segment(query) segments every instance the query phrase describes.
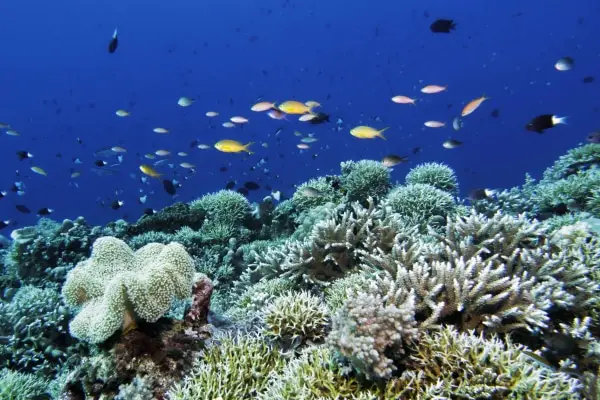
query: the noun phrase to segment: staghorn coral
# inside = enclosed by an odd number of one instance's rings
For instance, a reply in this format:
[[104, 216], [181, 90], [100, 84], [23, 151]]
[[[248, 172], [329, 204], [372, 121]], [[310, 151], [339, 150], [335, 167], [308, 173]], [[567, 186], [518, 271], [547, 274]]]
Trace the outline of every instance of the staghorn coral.
[[154, 323], [169, 310], [173, 298], [185, 298], [190, 296], [194, 275], [194, 266], [191, 258], [180, 244], [174, 243], [165, 246], [157, 243], [146, 245], [134, 253], [123, 241], [110, 237], [102, 237], [94, 243], [91, 257], [77, 265], [75, 269], [70, 271], [62, 291], [66, 304], [83, 307], [70, 324], [70, 331], [72, 335], [83, 340], [95, 343], [103, 342], [119, 329], [128, 327], [138, 318]]
[[460, 333], [451, 327], [445, 327], [439, 331], [423, 335], [417, 344], [411, 347], [410, 357], [402, 362], [406, 368], [399, 377], [388, 382], [381, 398], [388, 399], [462, 398], [469, 399], [521, 399], [576, 400], [581, 398], [579, 392], [581, 385], [577, 380], [565, 374], [547, 369], [523, 353], [527, 349], [520, 345], [513, 344], [509, 341], [505, 342], [494, 336], [487, 338], [472, 332]]
[[300, 356], [291, 361], [278, 373], [271, 376], [266, 390], [258, 396], [258, 400], [324, 399], [354, 399], [363, 393], [360, 382], [355, 378], [343, 376], [341, 369], [335, 362], [333, 351], [326, 346], [312, 346], [303, 350]]
[[226, 314], [237, 320], [251, 320], [258, 317], [265, 310], [266, 306], [279, 296], [294, 289], [294, 284], [286, 279], [277, 278], [268, 280], [262, 280], [255, 284], [248, 286], [235, 300], [235, 306], [228, 310]]
[[367, 209], [356, 202], [348, 207], [340, 206], [330, 218], [316, 224], [310, 236], [301, 241], [289, 240], [277, 248], [271, 248], [266, 253], [258, 255], [256, 261], [248, 266], [253, 273], [268, 277], [279, 276], [298, 282], [303, 282], [309, 285], [320, 285], [327, 286], [331, 281], [342, 277], [353, 269], [358, 264], [357, 249], [364, 249], [369, 251], [379, 248], [387, 251], [392, 248], [396, 236], [400, 234], [406, 235], [411, 232], [391, 211], [388, 207], [380, 206], [376, 207], [372, 199], [369, 199], [369, 205]]
[[346, 191], [347, 198], [349, 202], [353, 202], [357, 201], [362, 204], [366, 204], [372, 200], [369, 199], [377, 199], [386, 194], [391, 186], [389, 169], [380, 162], [371, 160], [362, 160], [358, 161], [347, 161], [341, 163], [341, 169], [342, 175], [341, 179], [343, 187]]
[[549, 328], [552, 313], [552, 323], [559, 321], [560, 310], [572, 313], [571, 317], [582, 315], [597, 302], [598, 284], [592, 279], [593, 271], [598, 270], [598, 266], [589, 267], [589, 260], [578, 259], [578, 246], [563, 249], [552, 247], [544, 238], [540, 223], [530, 221], [522, 217], [516, 218], [499, 214], [490, 219], [474, 212], [469, 218], [458, 218], [448, 224], [445, 235], [436, 236], [444, 244], [432, 252], [421, 246], [422, 254], [406, 258], [405, 251], [407, 244], [398, 244], [389, 255], [379, 250], [374, 252], [362, 252], [366, 268], [373, 267], [377, 270], [385, 270], [387, 277], [379, 279], [394, 279], [399, 288], [414, 289], [416, 294], [416, 317], [422, 328], [445, 322], [458, 325], [462, 330], [471, 329], [505, 332], [521, 328], [529, 330]]
[[457, 196], [459, 187], [457, 178], [454, 170], [445, 164], [433, 162], [420, 164], [410, 170], [405, 179], [406, 185], [421, 184], [427, 184]]
[[291, 346], [295, 347], [306, 342], [317, 342], [324, 339], [329, 323], [329, 313], [326, 307], [319, 298], [305, 291], [297, 293], [295, 292], [289, 292], [278, 297], [268, 304], [262, 314], [262, 321], [265, 327], [263, 331], [264, 335], [274, 339], [283, 344], [287, 347]]
[[0, 398], [4, 400], [30, 400], [38, 398], [46, 398], [49, 394], [47, 390], [49, 382], [33, 374], [28, 374], [4, 369], [0, 371]]
[[262, 338], [251, 336], [240, 336], [226, 335], [204, 351], [202, 357], [197, 361], [192, 373], [181, 382], [173, 386], [166, 397], [171, 400], [193, 400], [202, 398], [209, 399], [235, 400], [252, 398], [263, 392], [267, 387], [269, 376], [280, 371], [285, 364], [282, 354], [275, 348], [269, 347]]

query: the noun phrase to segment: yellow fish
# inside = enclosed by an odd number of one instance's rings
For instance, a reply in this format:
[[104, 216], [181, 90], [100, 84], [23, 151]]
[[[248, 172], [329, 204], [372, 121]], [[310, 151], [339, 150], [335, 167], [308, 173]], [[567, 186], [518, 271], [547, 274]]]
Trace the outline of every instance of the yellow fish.
[[310, 113], [314, 107], [314, 105], [308, 106], [298, 101], [286, 101], [277, 106], [279, 110], [287, 114], [303, 114]]
[[156, 178], [160, 177], [162, 174], [159, 173], [153, 168], [149, 165], [145, 164], [141, 164], [139, 168], [140, 169], [142, 173], [151, 177]]
[[385, 131], [390, 128], [387, 127], [379, 131], [371, 127], [367, 126], [359, 126], [354, 128], [350, 131], [351, 135], [361, 139], [374, 139], [375, 137], [379, 137], [385, 140], [386, 138], [381, 134]]
[[250, 142], [244, 145], [238, 141], [232, 140], [222, 140], [217, 142], [214, 146], [217, 150], [228, 153], [232, 153], [247, 152], [249, 155], [254, 153], [248, 148], [254, 142]]

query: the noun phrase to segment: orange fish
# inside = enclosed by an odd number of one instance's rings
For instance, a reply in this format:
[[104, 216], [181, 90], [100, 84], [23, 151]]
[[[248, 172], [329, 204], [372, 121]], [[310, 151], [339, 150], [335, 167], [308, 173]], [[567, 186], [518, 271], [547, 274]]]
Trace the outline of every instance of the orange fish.
[[391, 100], [395, 103], [400, 104], [411, 104], [415, 105], [417, 99], [411, 98], [407, 96], [399, 95], [398, 96], [394, 96]]
[[461, 116], [465, 117], [466, 116], [474, 112], [485, 100], [489, 99], [484, 95], [479, 98], [473, 100], [466, 104], [461, 113]]
[[447, 86], [434, 85], [427, 85], [421, 89], [421, 92], [427, 94], [433, 94], [442, 92], [446, 90], [447, 88]]

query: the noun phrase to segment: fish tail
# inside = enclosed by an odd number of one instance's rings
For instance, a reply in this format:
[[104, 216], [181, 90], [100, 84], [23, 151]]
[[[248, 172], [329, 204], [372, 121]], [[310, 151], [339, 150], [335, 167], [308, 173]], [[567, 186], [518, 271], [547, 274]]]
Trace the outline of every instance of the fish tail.
[[118, 32], [118, 27], [115, 27], [115, 29], [113, 35], [113, 39], [116, 38], [117, 38]]
[[383, 132], [384, 132], [390, 128], [388, 127], [384, 128], [383, 129], [378, 131], [376, 136], [377, 136], [385, 140], [388, 140], [384, 137], [386, 136], [383, 136]]
[[254, 144], [254, 142], [251, 142], [247, 143], [247, 144], [243, 146], [244, 151], [245, 151], [249, 154], [253, 154], [255, 153], [251, 151], [248, 147], [253, 144]]
[[553, 116], [552, 119], [552, 121], [553, 125], [566, 124], [567, 122], [567, 118], [566, 116], [564, 117]]

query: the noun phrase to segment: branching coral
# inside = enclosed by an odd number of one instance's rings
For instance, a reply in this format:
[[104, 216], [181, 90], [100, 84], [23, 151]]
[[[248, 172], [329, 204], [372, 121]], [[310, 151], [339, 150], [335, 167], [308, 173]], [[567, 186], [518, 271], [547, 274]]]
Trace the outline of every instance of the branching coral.
[[223, 224], [228, 224], [236, 226], [240, 226], [250, 218], [252, 211], [250, 204], [246, 198], [242, 194], [229, 190], [221, 190], [219, 192], [208, 194], [190, 203], [191, 209], [203, 212], [209, 220], [216, 221]]
[[271, 303], [267, 305], [263, 313], [262, 318], [265, 327], [264, 332], [265, 336], [270, 337], [285, 345], [286, 348], [295, 347], [306, 342], [317, 342], [324, 339], [329, 323], [329, 313], [321, 299], [305, 291], [299, 293], [293, 292], [289, 292], [274, 299]]
[[[300, 213], [305, 212], [313, 208], [330, 203], [338, 204], [341, 200], [343, 196], [342, 192], [339, 189], [339, 178], [332, 176], [313, 178], [299, 185], [296, 190], [291, 200], [291, 202], [296, 212]], [[313, 189], [318, 191], [318, 195], [315, 195], [306, 189]]]
[[174, 386], [168, 394], [169, 400], [183, 400], [208, 399], [237, 400], [255, 397], [266, 389], [270, 374], [278, 373], [285, 364], [283, 356], [277, 349], [269, 347], [262, 338], [249, 336], [241, 337], [225, 336], [214, 345], [209, 347], [197, 363], [192, 374], [186, 377], [184, 381]]
[[388, 383], [382, 398], [387, 399], [462, 398], [469, 399], [482, 398], [568, 400], [580, 400], [579, 390], [581, 386], [577, 380], [563, 373], [554, 372], [539, 364], [524, 353], [525, 348], [510, 342], [506, 343], [494, 336], [488, 338], [472, 333], [460, 333], [451, 327], [445, 327], [440, 331], [422, 336], [418, 343], [411, 347], [412, 351], [409, 359], [403, 362], [407, 368], [401, 375]]
[[404, 347], [406, 343], [416, 339], [418, 335], [417, 324], [415, 320], [415, 293], [389, 279], [385, 279], [377, 281], [373, 281], [366, 292], [360, 292], [348, 298], [344, 305], [334, 316], [332, 330], [326, 341], [337, 351], [347, 359], [359, 373], [371, 378], [389, 378], [396, 368], [393, 364], [395, 358], [404, 353]]

